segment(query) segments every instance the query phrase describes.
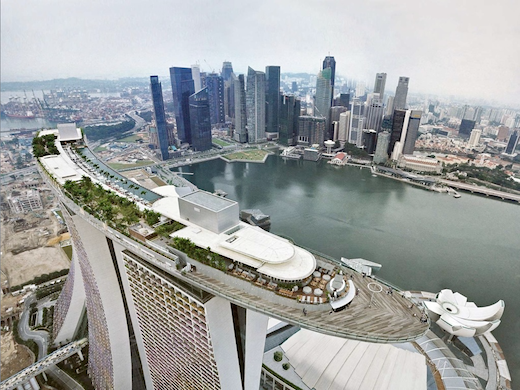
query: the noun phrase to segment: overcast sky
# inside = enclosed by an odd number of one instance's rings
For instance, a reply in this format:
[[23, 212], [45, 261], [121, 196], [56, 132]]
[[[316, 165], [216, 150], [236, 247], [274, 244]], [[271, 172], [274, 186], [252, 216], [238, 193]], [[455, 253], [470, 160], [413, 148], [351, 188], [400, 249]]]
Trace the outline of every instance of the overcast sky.
[[232, 61], [235, 72], [245, 72], [249, 66], [262, 71], [266, 65], [280, 65], [283, 72], [300, 72], [317, 73], [324, 57], [330, 53], [337, 60], [336, 73], [342, 76], [365, 81], [372, 87], [376, 71], [388, 73], [387, 90], [394, 89], [399, 76], [410, 76], [410, 93], [416, 92], [493, 99], [517, 106], [520, 102], [520, 3], [515, 0], [358, 0], [258, 0], [254, 1], [208, 0], [2, 0], [1, 5], [1, 81], [24, 81], [71, 77], [111, 79], [126, 76], [147, 77], [152, 74], [167, 75], [170, 66], [188, 66], [198, 62], [204, 71], [219, 70], [224, 60]]

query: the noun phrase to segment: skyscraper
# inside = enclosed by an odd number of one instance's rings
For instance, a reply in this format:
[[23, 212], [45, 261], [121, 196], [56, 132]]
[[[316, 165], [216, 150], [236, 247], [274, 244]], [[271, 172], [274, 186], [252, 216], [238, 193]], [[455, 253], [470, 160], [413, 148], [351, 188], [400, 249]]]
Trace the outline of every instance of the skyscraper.
[[178, 138], [182, 142], [191, 144], [191, 133], [189, 109], [189, 97], [195, 93], [195, 88], [191, 68], [171, 67], [170, 72], [173, 100]]
[[471, 149], [475, 147], [479, 144], [481, 133], [482, 135], [482, 130], [478, 129], [474, 129], [471, 133], [470, 138], [468, 142], [468, 148]]
[[[397, 156], [397, 158], [402, 154], [408, 155], [413, 154], [417, 137], [422, 111], [418, 110], [395, 110], [392, 125], [392, 130], [388, 152], [392, 154], [392, 156]], [[394, 151], [397, 142], [399, 150]]]
[[[336, 140], [335, 137], [335, 130], [339, 124], [340, 118], [341, 113], [348, 111], [348, 108], [344, 106], [333, 106], [330, 110], [329, 128], [327, 130], [326, 139], [329, 140]], [[337, 133], [336, 136], [337, 138]]]
[[390, 132], [384, 131], [378, 134], [376, 148], [373, 160], [375, 164], [384, 164], [388, 159], [388, 151], [390, 140]]
[[399, 81], [397, 86], [393, 103], [393, 110], [402, 109], [406, 109], [407, 103], [407, 98], [409, 79], [408, 77], [399, 77]]
[[300, 115], [301, 107], [300, 100], [293, 95], [281, 95], [280, 98], [281, 102], [280, 107], [280, 120], [279, 143], [288, 146], [295, 145], [298, 132], [298, 119]]
[[365, 127], [365, 129], [373, 129], [377, 132], [379, 132], [381, 128], [382, 121], [384, 113], [384, 108], [381, 99], [373, 99], [367, 108]]
[[238, 142], [243, 143], [247, 143], [247, 128], [246, 99], [245, 84], [244, 75], [240, 74], [238, 77], [234, 77], [233, 81], [234, 87], [235, 115], [235, 120], [234, 139]]
[[277, 133], [279, 132], [280, 90], [280, 66], [266, 66], [266, 106], [266, 132], [271, 133]]
[[191, 66], [192, 73], [192, 77], [194, 81], [194, 88], [195, 92], [197, 92], [201, 89], [202, 89], [200, 72], [200, 68], [199, 65], [196, 64]]
[[328, 68], [331, 69], [331, 73], [330, 77], [331, 83], [330, 106], [332, 106], [332, 100], [334, 97], [335, 77], [335, 72], [336, 62], [333, 56], [327, 56], [324, 60], [322, 69], [324, 70]]
[[298, 144], [306, 146], [311, 146], [315, 144], [322, 146], [324, 145], [326, 128], [326, 123], [325, 118], [320, 117], [308, 116], [299, 116], [298, 139]]
[[210, 114], [211, 118], [211, 123], [213, 126], [218, 125], [225, 123], [224, 102], [224, 78], [215, 73], [209, 73], [206, 78], [206, 86], [209, 99]]
[[165, 115], [164, 106], [161, 83], [159, 81], [158, 76], [150, 76], [150, 87], [152, 96], [154, 117], [156, 127], [157, 131], [157, 137], [158, 147], [160, 151], [162, 161], [163, 160], [167, 160], [169, 157], [168, 149], [169, 149], [167, 126]]
[[462, 119], [459, 128], [459, 136], [465, 137], [469, 137], [471, 133], [471, 132], [474, 128], [476, 123], [474, 120]]
[[[349, 138], [350, 128], [350, 122], [351, 122], [350, 118], [351, 112], [347, 111], [340, 114], [338, 125], [337, 140], [343, 145], [346, 143]], [[333, 140], [336, 140], [334, 136]]]
[[221, 74], [224, 80], [225, 81], [226, 81], [230, 80], [233, 70], [232, 63], [227, 61], [224, 61], [223, 63], [222, 70]]
[[385, 73], [377, 73], [376, 75], [374, 87], [374, 93], [379, 93], [380, 100], [383, 104], [384, 100], [384, 95], [386, 80], [387, 74]]
[[191, 146], [194, 151], [201, 151], [210, 150], [212, 146], [210, 110], [208, 92], [207, 93], [207, 87], [190, 96], [189, 101], [190, 105], [189, 109], [192, 140]]
[[331, 86], [332, 68], [329, 67], [324, 69], [318, 74], [316, 82], [316, 90], [315, 103], [314, 116], [318, 117], [322, 117], [327, 119], [329, 116], [329, 110], [331, 106], [331, 101], [332, 93]]
[[358, 98], [354, 98], [351, 102], [351, 120], [349, 136], [348, 142], [354, 144], [358, 147], [362, 147], [362, 132], [364, 128], [364, 123], [365, 119], [364, 114], [364, 104]]
[[265, 128], [265, 121], [266, 117], [265, 112], [265, 73], [260, 71], [256, 71], [250, 67], [248, 68], [246, 97], [247, 119], [247, 123], [248, 143], [255, 143], [266, 141]]
[[510, 155], [515, 153], [515, 150], [519, 142], [519, 130], [514, 130], [510, 136], [505, 151], [506, 154], [510, 154]]

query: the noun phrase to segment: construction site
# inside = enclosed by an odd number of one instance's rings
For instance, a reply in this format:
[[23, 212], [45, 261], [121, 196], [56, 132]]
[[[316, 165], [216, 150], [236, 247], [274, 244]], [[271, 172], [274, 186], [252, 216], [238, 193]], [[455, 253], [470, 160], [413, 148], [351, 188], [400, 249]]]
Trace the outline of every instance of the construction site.
[[[0, 207], [1, 217], [1, 273], [0, 277], [1, 289], [1, 379], [3, 380], [31, 364], [35, 361], [36, 357], [30, 349], [22, 345], [16, 343], [16, 336], [13, 329], [23, 310], [25, 298], [31, 293], [31, 284], [43, 275], [69, 269], [71, 251], [69, 234], [57, 208], [57, 202], [52, 192], [45, 185], [37, 172], [17, 177], [11, 184], [3, 185], [0, 193], [1, 201]], [[27, 209], [21, 212], [13, 208], [10, 200], [25, 191], [28, 187], [37, 192], [42, 203], [34, 211]]]

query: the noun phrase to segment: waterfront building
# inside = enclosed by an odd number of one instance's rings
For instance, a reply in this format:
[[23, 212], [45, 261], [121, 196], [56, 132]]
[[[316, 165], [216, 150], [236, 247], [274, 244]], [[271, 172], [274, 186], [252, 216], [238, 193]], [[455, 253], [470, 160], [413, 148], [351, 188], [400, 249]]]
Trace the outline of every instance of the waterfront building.
[[515, 149], [516, 149], [519, 142], [519, 136], [520, 138], [519, 130], [514, 130], [509, 138], [505, 151], [505, 153], [511, 155], [515, 153]]
[[195, 151], [204, 151], [212, 149], [211, 124], [211, 117], [210, 102], [208, 94], [208, 89], [207, 87], [190, 96], [189, 100], [190, 106], [189, 108], [192, 140], [191, 148]]
[[377, 132], [373, 129], [366, 129], [364, 130], [363, 131], [363, 146], [366, 152], [370, 154], [374, 154], [376, 146]]
[[336, 135], [333, 140], [338, 140], [340, 143], [344, 145], [347, 141], [349, 139], [350, 127], [351, 120], [350, 119], [351, 111], [341, 112], [337, 128], [337, 139], [336, 139]]
[[191, 144], [191, 131], [189, 109], [189, 97], [195, 93], [195, 87], [191, 69], [192, 68], [170, 67], [170, 77], [172, 89], [173, 102], [177, 131], [177, 135], [181, 143], [186, 143]]
[[459, 136], [466, 137], [470, 136], [471, 133], [474, 128], [475, 124], [475, 120], [462, 119], [460, 124], [458, 134], [459, 132]]
[[441, 173], [442, 169], [441, 162], [434, 158], [420, 157], [408, 155], [400, 155], [398, 158], [398, 166], [402, 168], [409, 169], [421, 172], [430, 172]]
[[242, 143], [247, 143], [247, 126], [246, 103], [245, 81], [243, 73], [236, 77], [233, 75], [234, 94], [235, 110], [235, 120], [234, 137], [235, 141]]
[[[395, 110], [393, 115], [391, 136], [389, 146], [388, 153], [397, 156], [397, 160], [401, 154], [413, 154], [417, 137], [422, 111], [418, 110]], [[399, 140], [399, 147], [397, 151], [395, 151], [395, 145]]]
[[280, 96], [280, 128], [278, 142], [283, 145], [290, 146], [295, 145], [298, 132], [299, 119], [301, 108], [300, 100], [293, 95], [284, 95], [286, 94]]
[[15, 214], [23, 213], [27, 213], [32, 211], [36, 211], [43, 210], [43, 206], [39, 192], [37, 189], [29, 189], [21, 191], [12, 191], [10, 195], [7, 199], [11, 212]]
[[381, 102], [384, 102], [384, 95], [386, 80], [387, 74], [385, 73], [377, 73], [375, 78], [374, 89], [374, 93], [378, 93]]
[[250, 67], [248, 68], [246, 98], [247, 122], [248, 143], [258, 143], [266, 141], [265, 126], [266, 117], [265, 112], [266, 108], [265, 99], [265, 94], [266, 82], [265, 73], [260, 71], [256, 71]]
[[169, 147], [167, 126], [165, 114], [161, 83], [159, 81], [158, 76], [150, 76], [150, 87], [152, 96], [154, 120], [155, 124], [157, 145], [155, 145], [160, 151], [161, 160], [167, 160], [169, 157]]
[[335, 74], [336, 62], [333, 56], [326, 56], [325, 60], [324, 58], [322, 69], [324, 70], [327, 69], [331, 69], [330, 76], [331, 83], [330, 86], [331, 90], [330, 95], [330, 102], [329, 106], [333, 105], [332, 104], [332, 100], [334, 97], [335, 78]]
[[216, 73], [211, 73], [206, 76], [206, 81], [205, 88], [207, 88], [207, 92], [209, 99], [209, 103], [211, 122], [211, 126], [217, 126], [225, 123], [224, 100], [224, 78]]
[[324, 146], [326, 127], [326, 122], [325, 118], [312, 116], [299, 116], [298, 137], [298, 145], [311, 146], [316, 144], [320, 146]]
[[390, 133], [386, 131], [382, 131], [384, 132], [379, 133], [377, 137], [377, 141], [376, 148], [373, 160], [375, 164], [385, 164], [388, 159], [388, 152], [390, 140]]
[[409, 77], [399, 77], [398, 85], [397, 85], [394, 99], [393, 104], [393, 110], [402, 109], [406, 109], [407, 105], [407, 97], [409, 81]]
[[266, 78], [266, 94], [265, 98], [266, 104], [266, 132], [273, 135], [278, 135], [279, 129], [280, 95], [280, 66], [266, 66], [265, 76]]
[[358, 147], [362, 147], [362, 134], [364, 127], [365, 116], [364, 115], [364, 104], [358, 97], [352, 99], [351, 106], [351, 118], [349, 137], [348, 142], [354, 144]]
[[468, 149], [472, 149], [476, 147], [479, 144], [481, 135], [482, 134], [482, 130], [478, 129], [475, 129], [471, 131], [471, 133], [470, 138], [468, 142]]
[[332, 68], [328, 67], [321, 71], [318, 75], [316, 82], [316, 92], [314, 110], [314, 116], [326, 118], [328, 121], [329, 115], [329, 111], [331, 106], [332, 100], [332, 92], [331, 88], [332, 82]]

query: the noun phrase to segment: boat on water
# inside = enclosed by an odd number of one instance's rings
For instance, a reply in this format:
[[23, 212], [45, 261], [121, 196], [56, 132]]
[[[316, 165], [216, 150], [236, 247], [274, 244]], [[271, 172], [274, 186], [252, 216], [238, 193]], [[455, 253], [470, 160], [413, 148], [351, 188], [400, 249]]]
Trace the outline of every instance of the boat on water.
[[33, 119], [37, 116], [31, 111], [27, 111], [25, 112], [20, 112], [12, 113], [4, 112], [5, 116], [10, 119]]
[[458, 193], [456, 193], [452, 196], [457, 199], [461, 197], [462, 196]]

